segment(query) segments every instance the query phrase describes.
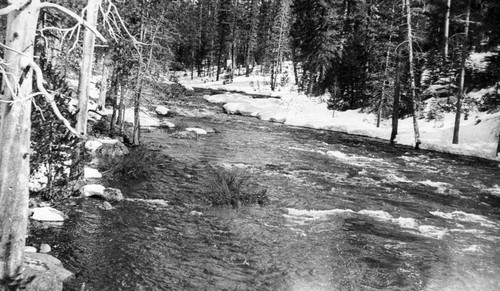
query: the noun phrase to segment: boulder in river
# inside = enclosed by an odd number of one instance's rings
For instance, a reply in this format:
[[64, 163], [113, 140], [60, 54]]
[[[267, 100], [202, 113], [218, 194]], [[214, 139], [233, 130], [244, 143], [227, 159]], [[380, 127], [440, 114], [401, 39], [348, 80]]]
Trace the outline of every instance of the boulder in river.
[[31, 291], [56, 291], [63, 290], [63, 283], [74, 277], [74, 274], [64, 268], [60, 260], [48, 254], [34, 253], [25, 253], [24, 264], [24, 273], [23, 271], [24, 278], [33, 278], [26, 287], [26, 290]]
[[186, 128], [186, 132], [187, 131], [195, 132], [198, 135], [206, 135], [207, 133], [207, 131], [203, 129], [199, 128]]
[[197, 133], [193, 131], [189, 131], [185, 130], [186, 131], [182, 131], [174, 132], [172, 135], [172, 137], [180, 139], [196, 139], [198, 138], [198, 134]]
[[122, 201], [124, 198], [122, 193], [119, 189], [113, 188], [106, 188], [104, 191], [103, 196], [106, 200], [111, 201]]
[[88, 184], [90, 185], [85, 185], [81, 190], [81, 197], [85, 198], [90, 197], [95, 197], [102, 198], [108, 201], [120, 201], [124, 199], [123, 195], [119, 189], [111, 188], [105, 188], [104, 186], [96, 184]]
[[167, 116], [169, 112], [169, 109], [164, 106], [163, 106], [160, 105], [156, 107], [155, 110], [156, 113], [161, 116]]
[[51, 251], [51, 247], [47, 244], [42, 244], [41, 243], [39, 252], [42, 253], [49, 253]]
[[90, 197], [95, 197], [93, 196], [100, 197], [104, 197], [104, 193], [105, 187], [101, 185], [95, 184], [88, 184], [90, 185], [85, 185], [81, 190], [81, 196], [85, 198]]
[[87, 179], [98, 178], [102, 178], [102, 174], [97, 170], [89, 167], [85, 167], [84, 170], [84, 178]]
[[32, 219], [39, 221], [60, 222], [64, 221], [64, 214], [60, 211], [51, 207], [35, 207], [37, 208], [32, 208], [31, 211], [33, 212]]

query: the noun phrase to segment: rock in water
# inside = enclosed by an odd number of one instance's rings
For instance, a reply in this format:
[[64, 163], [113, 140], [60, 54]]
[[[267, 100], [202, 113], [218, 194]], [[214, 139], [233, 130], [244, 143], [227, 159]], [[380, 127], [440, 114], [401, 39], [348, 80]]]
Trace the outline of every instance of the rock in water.
[[180, 139], [197, 139], [198, 137], [199, 136], [195, 133], [197, 132], [189, 131], [179, 131], [172, 134], [172, 137]]
[[102, 208], [105, 210], [112, 210], [113, 208], [113, 207], [109, 202], [105, 201], [102, 205]]
[[33, 212], [33, 216], [31, 218], [38, 221], [44, 221], [59, 222], [64, 221], [64, 214], [60, 211], [51, 207], [38, 207], [36, 208], [32, 208], [31, 211]]
[[104, 191], [103, 196], [106, 200], [111, 201], [122, 201], [124, 198], [122, 193], [119, 189], [111, 188], [106, 188]]
[[27, 253], [37, 253], [37, 249], [35, 247], [31, 246], [25, 246], [24, 252]]
[[85, 198], [90, 197], [96, 196], [99, 197], [104, 197], [104, 193], [105, 187], [101, 185], [95, 184], [88, 184], [90, 185], [85, 185], [81, 190], [81, 197]]
[[186, 128], [186, 131], [189, 131], [194, 132], [199, 135], [206, 135], [207, 133], [207, 131], [203, 129], [199, 128]]
[[63, 290], [63, 283], [72, 278], [74, 274], [63, 267], [61, 261], [50, 255], [38, 253], [25, 253], [24, 264], [24, 273], [23, 271], [24, 278], [33, 278], [33, 280], [26, 285], [26, 290], [31, 291], [58, 291]]
[[51, 251], [51, 247], [47, 244], [41, 244], [40, 247], [40, 253], [49, 253]]
[[155, 109], [155, 111], [158, 115], [163, 116], [167, 116], [169, 112], [169, 109], [164, 106], [157, 106]]
[[87, 179], [98, 178], [102, 178], [102, 174], [97, 170], [89, 167], [84, 167], [84, 178]]
[[92, 153], [99, 149], [99, 148], [103, 146], [103, 144], [97, 140], [90, 140], [85, 143], [85, 148]]

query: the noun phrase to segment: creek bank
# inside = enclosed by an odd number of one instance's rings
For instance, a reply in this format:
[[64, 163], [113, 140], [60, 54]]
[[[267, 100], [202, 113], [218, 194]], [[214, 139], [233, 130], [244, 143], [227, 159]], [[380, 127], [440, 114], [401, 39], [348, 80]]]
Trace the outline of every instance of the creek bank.
[[[27, 245], [25, 248], [24, 278], [31, 280], [25, 290], [48, 291], [56, 291], [63, 290], [63, 284], [75, 276], [72, 272], [64, 268], [61, 262], [56, 258], [48, 254], [53, 250], [47, 243], [41, 243], [38, 250], [33, 246]], [[73, 187], [80, 190], [80, 198], [96, 197], [105, 200], [102, 204], [97, 207], [103, 210], [110, 210], [114, 209], [110, 202], [118, 202], [124, 199], [123, 195], [119, 189], [107, 188], [96, 183], [102, 179], [103, 175], [97, 170], [88, 166], [84, 166], [84, 176], [83, 180], [75, 181]], [[68, 217], [65, 213], [53, 207], [48, 202], [38, 202], [34, 199], [30, 200], [31, 205], [30, 212], [30, 228], [48, 228], [61, 226]], [[94, 163], [98, 164], [101, 159], [111, 159], [124, 156], [129, 154], [129, 150], [124, 144], [117, 140], [111, 139], [93, 139], [86, 142], [85, 147], [92, 160], [91, 164]]]

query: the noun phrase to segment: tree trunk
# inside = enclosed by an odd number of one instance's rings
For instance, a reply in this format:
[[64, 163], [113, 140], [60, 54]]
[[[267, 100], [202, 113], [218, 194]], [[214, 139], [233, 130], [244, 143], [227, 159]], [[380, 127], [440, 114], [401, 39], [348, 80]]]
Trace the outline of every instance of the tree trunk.
[[376, 125], [378, 129], [380, 126], [382, 116], [383, 106], [386, 102], [385, 95], [386, 82], [388, 81], [388, 71], [390, 56], [390, 46], [389, 46], [386, 53], [386, 60], [384, 74], [383, 82], [381, 91], [381, 95], [380, 100], [378, 105], [377, 118], [377, 123]]
[[399, 110], [400, 90], [401, 65], [401, 58], [402, 46], [400, 45], [397, 50], [396, 61], [396, 67], [394, 89], [393, 111], [392, 116], [392, 129], [390, 141], [391, 144], [394, 144], [398, 133]]
[[457, 145], [459, 142], [459, 128], [460, 126], [462, 98], [464, 94], [465, 69], [465, 64], [467, 57], [468, 50], [467, 48], [469, 36], [469, 28], [470, 12], [471, 0], [467, 0], [466, 14], [465, 31], [464, 40], [462, 45], [461, 60], [461, 70], [460, 77], [459, 90], [457, 98], [456, 110], [455, 123], [454, 127], [452, 143]]
[[[87, 134], [88, 108], [88, 97], [90, 82], [92, 75], [92, 67], [94, 50], [95, 40], [95, 35], [90, 29], [86, 28], [85, 30], [83, 48], [83, 53], [81, 66], [79, 79], [78, 94], [78, 109], [76, 129], [80, 134], [85, 135]], [[101, 0], [88, 0], [87, 9], [87, 19], [86, 19], [90, 26], [95, 27], [97, 22], [98, 11]]]
[[108, 89], [108, 84], [110, 76], [110, 73], [112, 70], [113, 63], [111, 58], [109, 54], [106, 54], [104, 57], [102, 72], [101, 86], [100, 91], [98, 105], [98, 110], [104, 110], [105, 108], [106, 97]]
[[[19, 9], [8, 13], [5, 45], [16, 51], [5, 49], [2, 56], [6, 63], [2, 65], [6, 73], [2, 77], [2, 95], [0, 95], [0, 290], [12, 290], [20, 277], [22, 270], [25, 242], [27, 231], [29, 190], [28, 186], [29, 176], [30, 133], [31, 125], [30, 115], [31, 111], [31, 100], [27, 97], [32, 91], [32, 70], [27, 70], [28, 61], [32, 61], [37, 22], [39, 14], [39, 0], [33, 0], [25, 5], [25, 1], [8, 1], [13, 5], [22, 4]], [[12, 86], [20, 86], [13, 93], [7, 86], [7, 81]], [[23, 52], [23, 56], [16, 52]]]
[[451, 0], [447, 0], [447, 5], [445, 17], [444, 32], [444, 38], [443, 57], [443, 58], [445, 62], [448, 58], [449, 44], [449, 30], [450, 16], [451, 4]]
[[418, 102], [416, 94], [415, 75], [414, 63], [413, 58], [413, 40], [411, 20], [411, 13], [410, 0], [404, 0], [405, 2], [407, 18], [407, 31], [409, 63], [410, 83], [411, 88], [412, 104], [412, 110], [414, 131], [415, 145], [415, 149], [419, 149], [421, 143], [420, 138], [419, 128], [417, 119], [418, 111], [418, 106], [417, 102]]

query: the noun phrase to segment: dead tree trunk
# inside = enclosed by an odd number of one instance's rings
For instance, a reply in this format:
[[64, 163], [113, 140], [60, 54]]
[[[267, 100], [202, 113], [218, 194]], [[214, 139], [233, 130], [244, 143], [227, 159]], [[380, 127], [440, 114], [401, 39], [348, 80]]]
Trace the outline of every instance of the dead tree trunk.
[[[92, 67], [94, 50], [95, 40], [95, 34], [89, 29], [85, 29], [83, 48], [83, 54], [81, 67], [80, 71], [78, 91], [78, 106], [79, 110], [77, 116], [77, 123], [76, 128], [78, 132], [83, 135], [86, 135], [87, 131], [88, 109], [88, 95], [92, 73]], [[87, 22], [93, 27], [95, 27], [97, 22], [98, 11], [101, 0], [88, 0], [87, 9]]]
[[451, 4], [451, 0], [447, 0], [447, 4], [445, 17], [444, 32], [444, 39], [443, 54], [443, 58], [445, 62], [448, 58], [449, 44], [449, 32], [450, 16]]
[[31, 100], [27, 97], [32, 91], [32, 71], [28, 66], [32, 60], [37, 21], [39, 14], [39, 0], [29, 1], [8, 1], [19, 8], [8, 13], [5, 44], [10, 49], [5, 49], [3, 57], [5, 62], [2, 66], [3, 73], [2, 89], [3, 93], [0, 97], [0, 290], [12, 290], [21, 275], [27, 229], [29, 190], [28, 186], [29, 176], [30, 133], [31, 123], [30, 119], [31, 107]]

